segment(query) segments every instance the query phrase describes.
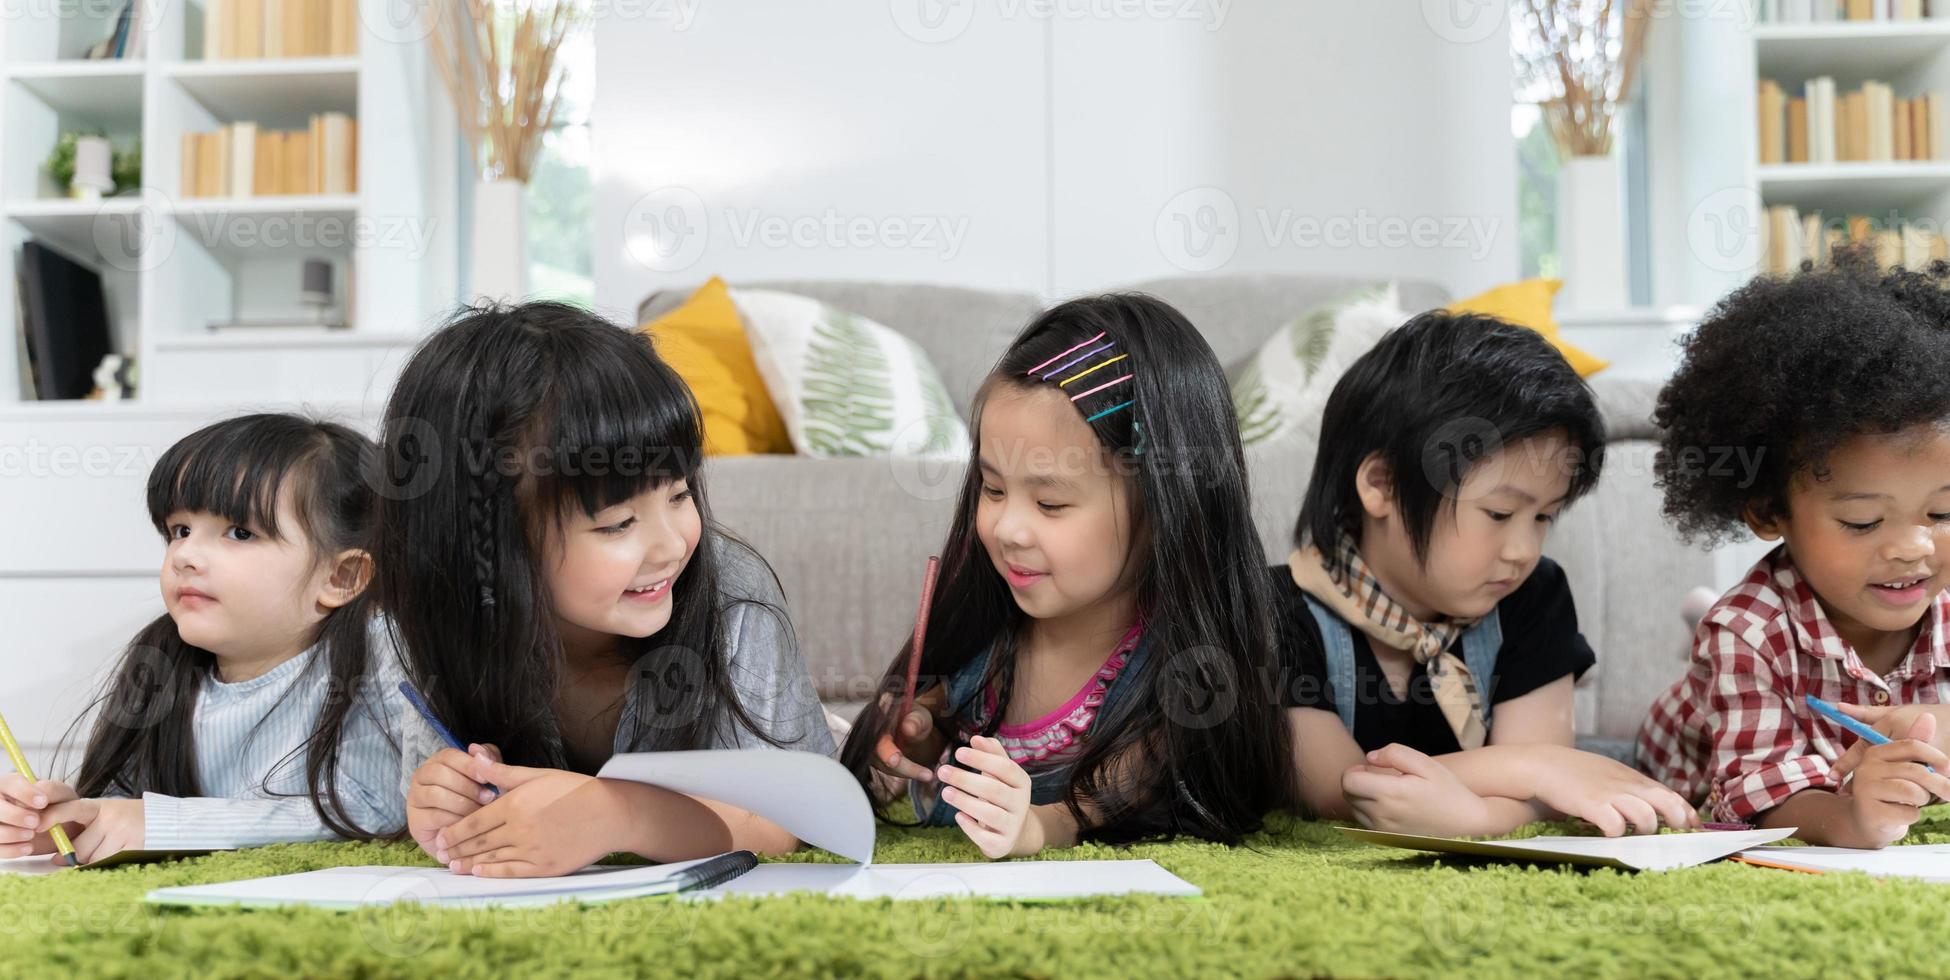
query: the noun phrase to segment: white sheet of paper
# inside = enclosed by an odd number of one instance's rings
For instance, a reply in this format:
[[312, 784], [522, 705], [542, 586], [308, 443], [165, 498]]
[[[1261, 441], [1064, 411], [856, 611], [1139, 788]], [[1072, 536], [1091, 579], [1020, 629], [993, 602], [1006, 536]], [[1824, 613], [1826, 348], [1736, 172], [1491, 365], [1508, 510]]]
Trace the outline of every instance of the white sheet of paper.
[[36, 855], [22, 858], [0, 859], [0, 875], [17, 875], [30, 876], [52, 874], [75, 869], [64, 862], [57, 863], [54, 855]]
[[636, 781], [742, 808], [774, 821], [802, 841], [863, 864], [872, 861], [875, 827], [871, 804], [852, 774], [832, 758], [807, 752], [753, 749], [630, 753], [613, 756], [598, 773], [600, 777]]
[[670, 880], [677, 872], [708, 859], [652, 866], [595, 866], [569, 876], [503, 879], [458, 875], [443, 868], [368, 866], [344, 867], [216, 884], [156, 889], [148, 895], [149, 902], [174, 905], [241, 905], [253, 907], [305, 906], [344, 909], [407, 902], [453, 906], [513, 906], [547, 904], [564, 901], [598, 902], [663, 893], [671, 890]]
[[1528, 861], [1583, 864], [1649, 871], [1662, 871], [1695, 866], [1790, 837], [1796, 828], [1739, 831], [1716, 831], [1619, 837], [1545, 836], [1510, 841], [1478, 841], [1375, 831], [1352, 827], [1338, 827], [1346, 835], [1373, 843], [1416, 850]]
[[688, 898], [717, 899], [729, 896], [771, 896], [803, 892], [858, 899], [923, 899], [965, 897], [1003, 900], [1058, 901], [1105, 895], [1148, 894], [1196, 898], [1202, 891], [1150, 860], [1107, 860], [1103, 861], [1022, 861], [994, 863], [874, 865], [764, 864], [732, 880], [711, 888], [684, 893]]
[[1900, 845], [1874, 850], [1814, 846], [1806, 847], [1762, 847], [1744, 851], [1741, 856], [1826, 873], [1859, 872], [1878, 877], [1904, 877], [1939, 883], [1950, 882], [1950, 844], [1928, 844], [1924, 845]]

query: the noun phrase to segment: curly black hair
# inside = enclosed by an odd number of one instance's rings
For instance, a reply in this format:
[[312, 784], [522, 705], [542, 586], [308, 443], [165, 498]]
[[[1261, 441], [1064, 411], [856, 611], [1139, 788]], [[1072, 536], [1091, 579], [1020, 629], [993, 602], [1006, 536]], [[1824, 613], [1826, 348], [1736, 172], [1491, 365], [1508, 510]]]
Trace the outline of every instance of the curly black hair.
[[1950, 419], [1950, 264], [1936, 260], [1924, 271], [1879, 272], [1869, 249], [1838, 249], [1830, 266], [1817, 269], [1806, 263], [1795, 276], [1756, 278], [1722, 299], [1682, 345], [1682, 364], [1660, 393], [1654, 419], [1664, 433], [1654, 469], [1664, 495], [1664, 513], [1685, 539], [1713, 544], [1744, 532], [1748, 511], [1769, 520], [1785, 516], [1789, 480], [1802, 471], [1825, 477], [1827, 456], [1839, 445], [1858, 434], [1889, 434]]

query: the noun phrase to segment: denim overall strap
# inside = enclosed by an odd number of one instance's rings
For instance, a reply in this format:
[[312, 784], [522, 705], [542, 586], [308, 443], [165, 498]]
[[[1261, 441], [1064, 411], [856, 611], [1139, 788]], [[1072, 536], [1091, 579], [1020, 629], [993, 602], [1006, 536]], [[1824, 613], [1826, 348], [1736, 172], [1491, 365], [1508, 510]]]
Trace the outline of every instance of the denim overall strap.
[[[1130, 681], [1141, 670], [1149, 650], [1149, 643], [1141, 639], [1138, 645], [1127, 657], [1125, 665], [1110, 687], [1092, 725], [1093, 730], [1102, 721], [1118, 724], [1139, 695], [1134, 691], [1139, 685]], [[949, 699], [956, 724], [975, 709], [990, 654], [984, 651], [949, 678]], [[918, 818], [924, 826], [955, 826], [956, 808], [936, 798], [939, 787], [930, 786], [925, 793], [917, 783], [909, 782], [909, 796]], [[1071, 784], [1071, 766], [1062, 766], [1031, 773], [1031, 805], [1039, 805], [1061, 801]]]
[[1319, 628], [1325, 660], [1329, 690], [1339, 717], [1345, 729], [1352, 735], [1355, 729], [1356, 685], [1354, 635], [1351, 627], [1311, 595], [1302, 593], [1308, 608]]
[[1494, 677], [1502, 640], [1499, 611], [1493, 608], [1490, 613], [1466, 630], [1461, 638], [1463, 657], [1481, 699], [1482, 720], [1486, 733], [1490, 728], [1493, 691], [1491, 685]]
[[[1330, 689], [1339, 717], [1351, 736], [1354, 731], [1355, 697], [1355, 636], [1353, 628], [1308, 594], [1305, 599], [1320, 629]], [[1485, 730], [1490, 724], [1492, 690], [1488, 688], [1494, 675], [1502, 640], [1498, 610], [1494, 610], [1465, 631], [1461, 637], [1464, 661], [1483, 699], [1482, 711]]]

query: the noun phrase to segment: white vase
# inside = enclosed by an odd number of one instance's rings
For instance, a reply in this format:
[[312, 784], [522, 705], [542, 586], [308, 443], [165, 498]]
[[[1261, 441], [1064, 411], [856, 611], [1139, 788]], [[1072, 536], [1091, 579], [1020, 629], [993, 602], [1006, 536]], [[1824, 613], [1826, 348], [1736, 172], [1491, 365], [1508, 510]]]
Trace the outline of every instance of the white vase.
[[77, 139], [75, 145], [73, 176], [70, 183], [70, 194], [73, 198], [92, 201], [100, 199], [113, 191], [114, 183], [111, 175], [112, 163], [112, 147], [108, 140], [100, 137], [86, 136]]
[[525, 239], [525, 185], [516, 179], [476, 181], [474, 189], [468, 292], [475, 300], [521, 301], [528, 293]]
[[1556, 247], [1563, 284], [1556, 303], [1559, 312], [1618, 311], [1628, 306], [1620, 167], [1616, 156], [1577, 156], [1563, 162], [1557, 177]]

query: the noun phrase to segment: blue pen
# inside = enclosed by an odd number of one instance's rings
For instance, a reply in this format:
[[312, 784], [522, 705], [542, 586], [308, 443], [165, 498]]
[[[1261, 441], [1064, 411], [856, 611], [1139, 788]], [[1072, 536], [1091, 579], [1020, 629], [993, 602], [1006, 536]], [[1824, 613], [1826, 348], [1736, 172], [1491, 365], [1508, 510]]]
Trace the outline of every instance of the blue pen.
[[[1845, 714], [1835, 705], [1812, 695], [1806, 695], [1805, 700], [1810, 708], [1875, 746], [1888, 744], [1891, 739], [1860, 721]], [[1925, 766], [1926, 770], [1934, 773], [1933, 767]]]
[[[408, 682], [402, 681], [398, 686], [399, 691], [440, 737], [452, 748], [465, 753], [467, 748], [434, 716], [427, 704]], [[491, 784], [486, 787], [495, 796], [499, 795], [499, 789]]]

